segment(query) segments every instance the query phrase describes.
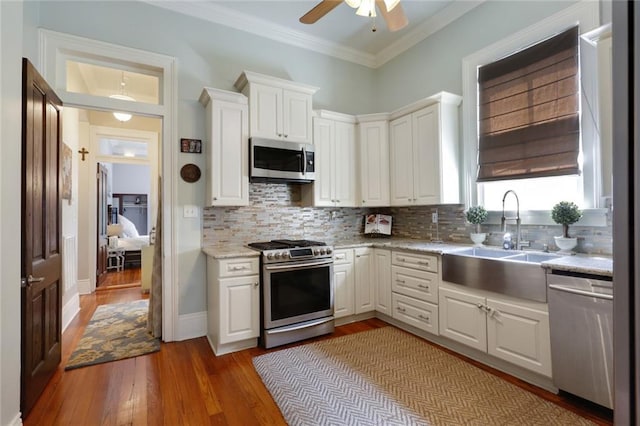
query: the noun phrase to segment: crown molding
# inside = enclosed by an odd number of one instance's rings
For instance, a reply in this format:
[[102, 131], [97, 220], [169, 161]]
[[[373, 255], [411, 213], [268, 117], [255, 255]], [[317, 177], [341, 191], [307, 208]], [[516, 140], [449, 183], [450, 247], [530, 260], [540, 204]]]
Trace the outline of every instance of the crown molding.
[[164, 1], [142, 0], [143, 2], [175, 12], [198, 18], [270, 39], [297, 47], [356, 63], [371, 68], [375, 67], [376, 60], [375, 55], [363, 52], [296, 31], [280, 25], [274, 24], [265, 20], [237, 12], [219, 5], [210, 2], [172, 1]]
[[425, 21], [420, 24], [413, 30], [379, 52], [376, 56], [375, 68], [380, 67], [390, 60], [404, 52], [443, 28], [486, 1], [487, 0], [470, 0], [466, 1], [455, 1]]
[[283, 43], [337, 58], [375, 69], [412, 47], [487, 0], [455, 1], [404, 36], [378, 53], [374, 54], [364, 52], [281, 26], [262, 19], [247, 15], [216, 4], [212, 2], [192, 1], [188, 0], [168, 1], [140, 0], [143, 2], [175, 12], [194, 17], [274, 40]]

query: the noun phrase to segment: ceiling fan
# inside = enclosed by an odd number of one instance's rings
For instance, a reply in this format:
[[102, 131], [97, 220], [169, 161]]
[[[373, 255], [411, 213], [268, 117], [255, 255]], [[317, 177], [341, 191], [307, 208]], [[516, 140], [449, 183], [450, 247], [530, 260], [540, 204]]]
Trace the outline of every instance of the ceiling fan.
[[[372, 17], [376, 17], [376, 5], [385, 21], [390, 32], [397, 31], [403, 28], [408, 24], [408, 20], [400, 3], [400, 0], [344, 0], [350, 7], [357, 9], [356, 14], [361, 16]], [[300, 18], [300, 22], [306, 24], [313, 24], [327, 14], [341, 3], [342, 0], [323, 0]], [[377, 31], [374, 26], [371, 31]]]

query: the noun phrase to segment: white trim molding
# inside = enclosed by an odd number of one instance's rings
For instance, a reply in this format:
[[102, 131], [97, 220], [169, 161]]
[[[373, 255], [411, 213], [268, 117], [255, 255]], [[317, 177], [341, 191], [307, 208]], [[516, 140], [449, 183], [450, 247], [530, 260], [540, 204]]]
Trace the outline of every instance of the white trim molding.
[[73, 295], [73, 297], [63, 306], [62, 315], [62, 332], [64, 332], [80, 310], [79, 298], [79, 294], [77, 293]]
[[90, 294], [91, 294], [92, 290], [92, 287], [90, 279], [78, 279], [77, 286], [78, 284], [78, 293], [83, 295]]
[[206, 336], [207, 332], [207, 311], [188, 314], [179, 315], [178, 319], [177, 332], [174, 340], [180, 341]]
[[[177, 286], [178, 281], [177, 228], [174, 208], [177, 198], [177, 156], [173, 141], [178, 140], [177, 124], [178, 92], [176, 58], [169, 56], [48, 30], [39, 29], [40, 60], [44, 78], [50, 82], [66, 106], [104, 110], [117, 110], [162, 118], [161, 160], [162, 192], [162, 244], [163, 248], [162, 263], [163, 290], [162, 337], [164, 341], [171, 341], [175, 338], [178, 320], [179, 292]], [[161, 76], [160, 104], [151, 106], [140, 102], [115, 103], [108, 98], [88, 95], [74, 94], [66, 91], [66, 60], [75, 60], [88, 63], [97, 63], [106, 66]], [[79, 281], [79, 291], [85, 290]]]
[[143, 0], [148, 4], [229, 27], [276, 41], [375, 69], [383, 65], [481, 4], [486, 0], [453, 1], [447, 6], [411, 31], [376, 54], [365, 52], [282, 26], [257, 17], [247, 15], [217, 4], [213, 2], [198, 2], [182, 1], [178, 2]]
[[573, 25], [580, 25], [580, 34], [591, 31], [599, 26], [599, 2], [590, 0], [583, 0], [516, 33], [515, 33], [462, 59], [463, 111], [463, 142], [462, 187], [464, 204], [468, 206], [477, 204], [476, 178], [477, 156], [477, 71], [478, 67], [507, 56], [563, 30]]

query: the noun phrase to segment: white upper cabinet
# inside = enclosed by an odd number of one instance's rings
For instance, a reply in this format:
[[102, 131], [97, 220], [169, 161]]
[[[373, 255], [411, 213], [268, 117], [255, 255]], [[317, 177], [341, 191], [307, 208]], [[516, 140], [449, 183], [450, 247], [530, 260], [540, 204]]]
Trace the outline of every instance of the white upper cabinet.
[[207, 164], [205, 173], [207, 190], [206, 206], [244, 206], [249, 204], [248, 137], [248, 104], [246, 96], [241, 94], [212, 88], [205, 88], [200, 97], [200, 102], [206, 107], [207, 136], [209, 140], [205, 142], [204, 152], [207, 160]]
[[370, 207], [389, 206], [390, 202], [389, 165], [389, 130], [388, 114], [358, 115], [358, 139], [359, 153], [361, 206]]
[[248, 71], [244, 71], [235, 83], [235, 87], [249, 97], [249, 129], [251, 137], [260, 137], [293, 142], [312, 143], [312, 96], [319, 88]]
[[357, 187], [356, 136], [355, 120], [353, 116], [321, 110], [316, 112], [316, 116], [313, 120], [316, 170], [316, 178], [314, 184], [303, 186], [303, 200], [306, 205], [337, 207], [358, 207]]
[[394, 206], [460, 203], [459, 172], [458, 107], [462, 97], [444, 92], [436, 95], [410, 105], [392, 113], [389, 126], [390, 140], [390, 204]]

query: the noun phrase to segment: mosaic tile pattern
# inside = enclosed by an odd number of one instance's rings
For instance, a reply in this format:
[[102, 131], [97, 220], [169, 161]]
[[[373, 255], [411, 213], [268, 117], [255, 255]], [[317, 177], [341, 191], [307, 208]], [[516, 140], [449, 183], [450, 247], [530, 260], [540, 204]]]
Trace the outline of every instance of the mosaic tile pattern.
[[[208, 207], [204, 209], [203, 222], [203, 246], [225, 243], [244, 244], [255, 241], [264, 241], [277, 238], [306, 239], [325, 241], [347, 240], [361, 237], [364, 227], [364, 215], [372, 213], [388, 214], [393, 216], [392, 237], [427, 240], [440, 240], [457, 243], [470, 243], [469, 233], [475, 230], [474, 226], [467, 223], [464, 216], [464, 206], [460, 204], [450, 205], [381, 208], [319, 208], [301, 206], [301, 185], [252, 183], [250, 187], [250, 205], [243, 207]], [[593, 254], [612, 254], [612, 227], [585, 227], [571, 226], [571, 233], [579, 238], [577, 252]], [[522, 225], [522, 238], [531, 241], [531, 249], [542, 249], [544, 244], [548, 244], [550, 250], [557, 250], [552, 236], [561, 234], [561, 226], [532, 226]], [[485, 244], [501, 246], [502, 236], [498, 225], [483, 225], [482, 232], [490, 233]], [[432, 214], [437, 210], [439, 219], [437, 226], [431, 222]]]

